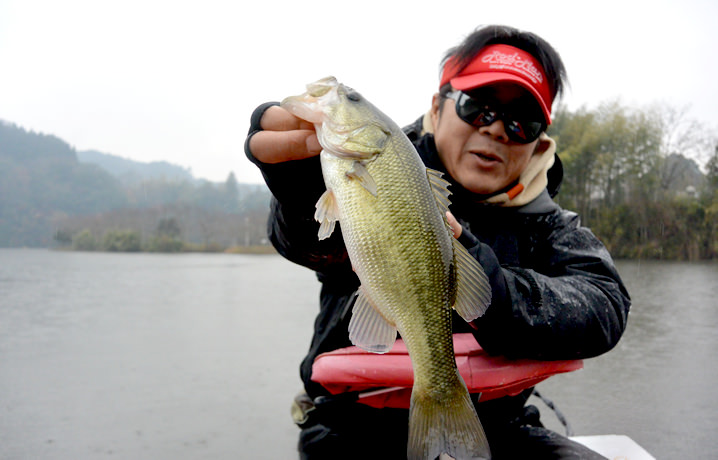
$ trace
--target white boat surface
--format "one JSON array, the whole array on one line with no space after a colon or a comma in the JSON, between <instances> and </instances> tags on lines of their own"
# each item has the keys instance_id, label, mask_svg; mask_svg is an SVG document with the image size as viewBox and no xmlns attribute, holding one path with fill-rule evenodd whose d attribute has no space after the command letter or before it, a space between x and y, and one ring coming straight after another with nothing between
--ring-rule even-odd
<instances>
[{"instance_id":1,"label":"white boat surface","mask_svg":"<svg viewBox=\"0 0 718 460\"><path fill-rule=\"evenodd\" d=\"M573 436L569 438L584 445L606 457L611 460L656 460L655 458L632 439L625 435L609 434L611 435Z\"/></svg>"}]
</instances>

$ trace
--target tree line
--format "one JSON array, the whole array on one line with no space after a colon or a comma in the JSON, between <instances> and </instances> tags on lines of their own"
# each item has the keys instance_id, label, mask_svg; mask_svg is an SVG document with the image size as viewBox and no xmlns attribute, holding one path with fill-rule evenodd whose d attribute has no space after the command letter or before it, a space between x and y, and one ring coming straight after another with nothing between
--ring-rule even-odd
<instances>
[{"instance_id":1,"label":"tree line","mask_svg":"<svg viewBox=\"0 0 718 460\"><path fill-rule=\"evenodd\" d=\"M565 170L564 182L556 201L563 207L577 211L584 221L604 242L615 258L645 258L691 260L718 258L718 140L715 131L700 123L686 118L684 113L674 108L659 105L638 110L612 101L592 110L583 108L575 111L560 109L548 133L557 140L558 152Z\"/></svg>"},{"instance_id":2,"label":"tree line","mask_svg":"<svg viewBox=\"0 0 718 460\"><path fill-rule=\"evenodd\" d=\"M196 185L186 182L147 181L126 190L130 205L100 213L84 215L67 215L53 221L55 232L53 238L57 246L86 251L94 250L124 252L148 251L153 252L184 252L191 251L214 252L232 250L246 252L271 252L266 236L266 221L270 196L266 186L239 184L231 172L226 182L221 184L207 183Z\"/></svg>"},{"instance_id":3,"label":"tree line","mask_svg":"<svg viewBox=\"0 0 718 460\"><path fill-rule=\"evenodd\" d=\"M222 251L234 248L268 247L266 227L270 195L265 185L238 184L232 172L224 183L156 179L123 182L95 165L79 163L75 150L59 138L27 131L0 121L0 247L27 246L58 246L83 250L129 251ZM562 207L579 212L583 221L605 243L615 258L649 258L691 260L718 258L718 142L715 131L698 122L686 118L680 110L662 105L639 109L612 102L593 109L558 109L548 133L555 139L564 171L564 182L556 200Z\"/></svg>"},{"instance_id":4,"label":"tree line","mask_svg":"<svg viewBox=\"0 0 718 460\"><path fill-rule=\"evenodd\" d=\"M266 237L267 204L269 197L267 192L258 197L266 205L255 208L244 208L235 212L229 212L180 203L170 203L159 206L122 208L98 214L79 216L66 216L54 224L56 230L53 237L56 246L85 251L139 252L186 252L190 251L213 252L231 251L246 252L272 252Z\"/></svg>"}]
</instances>

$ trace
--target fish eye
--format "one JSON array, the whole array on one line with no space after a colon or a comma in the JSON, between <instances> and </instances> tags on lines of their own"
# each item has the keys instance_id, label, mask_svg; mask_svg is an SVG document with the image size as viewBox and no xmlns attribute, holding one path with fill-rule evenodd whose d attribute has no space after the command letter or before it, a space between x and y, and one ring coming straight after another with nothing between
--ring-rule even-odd
<instances>
[{"instance_id":1,"label":"fish eye","mask_svg":"<svg viewBox=\"0 0 718 460\"><path fill-rule=\"evenodd\" d=\"M355 91L349 91L346 96L348 100L355 102L359 102L361 100L361 96Z\"/></svg>"}]
</instances>

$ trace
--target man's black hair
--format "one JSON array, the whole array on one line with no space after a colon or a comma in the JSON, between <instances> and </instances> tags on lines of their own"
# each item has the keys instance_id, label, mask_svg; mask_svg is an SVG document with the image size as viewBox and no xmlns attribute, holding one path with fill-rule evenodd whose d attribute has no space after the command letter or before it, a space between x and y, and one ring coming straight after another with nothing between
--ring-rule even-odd
<instances>
[{"instance_id":1,"label":"man's black hair","mask_svg":"<svg viewBox=\"0 0 718 460\"><path fill-rule=\"evenodd\" d=\"M442 69L449 58L456 56L460 71L464 69L479 52L485 47L492 44L505 44L521 49L533 55L544 68L553 100L555 100L563 93L567 80L565 68L560 56L550 44L540 37L530 32L525 32L509 26L491 25L479 27L473 32L459 45L448 50L441 64ZM442 93L450 88L442 88Z\"/></svg>"}]
</instances>

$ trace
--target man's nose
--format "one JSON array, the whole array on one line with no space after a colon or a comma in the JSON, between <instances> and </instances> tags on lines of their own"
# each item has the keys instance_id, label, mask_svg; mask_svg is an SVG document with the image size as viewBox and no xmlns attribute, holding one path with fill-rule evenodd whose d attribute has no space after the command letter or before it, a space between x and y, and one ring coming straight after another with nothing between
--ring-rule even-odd
<instances>
[{"instance_id":1,"label":"man's nose","mask_svg":"<svg viewBox=\"0 0 718 460\"><path fill-rule=\"evenodd\" d=\"M502 120L496 119L493 123L479 128L479 132L483 134L489 135L496 139L504 142L509 140L505 130L505 126Z\"/></svg>"}]
</instances>

